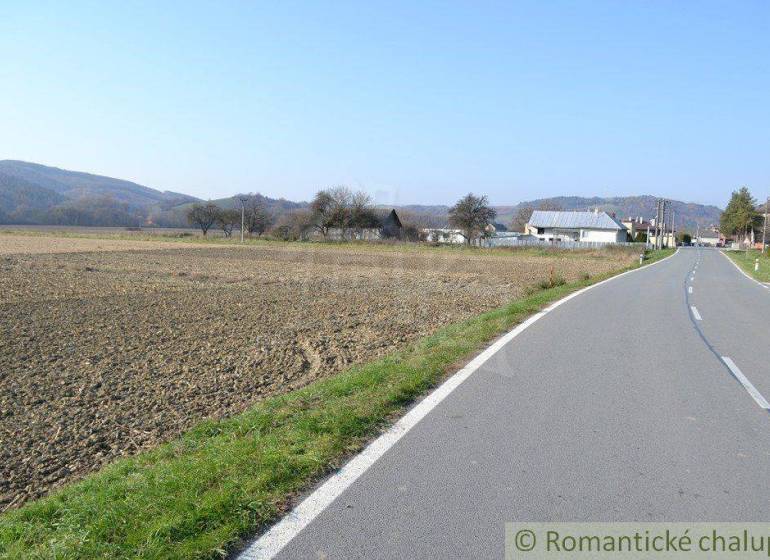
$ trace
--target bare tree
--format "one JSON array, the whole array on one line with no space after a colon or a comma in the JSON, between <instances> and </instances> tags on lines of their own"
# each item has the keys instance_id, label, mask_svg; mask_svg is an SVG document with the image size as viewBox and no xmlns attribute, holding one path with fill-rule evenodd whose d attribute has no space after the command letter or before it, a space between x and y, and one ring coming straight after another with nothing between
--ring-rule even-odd
<instances>
[{"instance_id":1,"label":"bare tree","mask_svg":"<svg viewBox=\"0 0 770 560\"><path fill-rule=\"evenodd\" d=\"M262 199L259 195L251 195L245 203L244 209L245 215L244 214L245 228L250 236L256 233L259 237L274 224L275 218L264 203Z\"/></svg>"},{"instance_id":2,"label":"bare tree","mask_svg":"<svg viewBox=\"0 0 770 560\"><path fill-rule=\"evenodd\" d=\"M310 205L314 227L317 228L324 238L328 235L329 228L334 227L335 221L335 211L333 198L328 190L320 190L315 196Z\"/></svg>"},{"instance_id":3,"label":"bare tree","mask_svg":"<svg viewBox=\"0 0 770 560\"><path fill-rule=\"evenodd\" d=\"M224 209L219 211L216 219L216 223L223 232L226 238L231 238L235 226L240 225L241 221L241 214L239 210L233 209Z\"/></svg>"},{"instance_id":4,"label":"bare tree","mask_svg":"<svg viewBox=\"0 0 770 560\"><path fill-rule=\"evenodd\" d=\"M562 211L564 210L562 206L556 203L551 201L546 200L541 202L538 206L537 210L544 211Z\"/></svg>"},{"instance_id":5,"label":"bare tree","mask_svg":"<svg viewBox=\"0 0 770 560\"><path fill-rule=\"evenodd\" d=\"M211 202L204 204L194 203L187 213L187 219L189 223L196 226L201 229L203 235L206 236L207 232L216 221L220 211L220 208L215 204Z\"/></svg>"},{"instance_id":6,"label":"bare tree","mask_svg":"<svg viewBox=\"0 0 770 560\"><path fill-rule=\"evenodd\" d=\"M455 204L449 211L449 221L452 226L461 230L461 234L466 239L466 244L470 245L474 239L483 233L485 229L492 221L496 216L496 211L489 206L487 196L481 196L479 197L469 193Z\"/></svg>"},{"instance_id":7,"label":"bare tree","mask_svg":"<svg viewBox=\"0 0 770 560\"><path fill-rule=\"evenodd\" d=\"M298 240L305 241L309 238L310 233L314 227L314 221L312 213L307 210L297 210L284 215L281 219L279 223L273 231L274 236L287 241L294 241Z\"/></svg>"},{"instance_id":8,"label":"bare tree","mask_svg":"<svg viewBox=\"0 0 770 560\"><path fill-rule=\"evenodd\" d=\"M371 197L363 191L352 194L349 212L350 217L349 219L351 227L360 232L364 229L371 228L378 228L381 224L381 220L371 203Z\"/></svg>"},{"instance_id":9,"label":"bare tree","mask_svg":"<svg viewBox=\"0 0 770 560\"><path fill-rule=\"evenodd\" d=\"M529 221L534 210L531 206L526 206L518 209L510 225L512 231L517 231L524 232L526 225Z\"/></svg>"},{"instance_id":10,"label":"bare tree","mask_svg":"<svg viewBox=\"0 0 770 560\"><path fill-rule=\"evenodd\" d=\"M510 225L512 231L519 231L524 232L526 225L530 220L534 209L532 206L525 206L518 209ZM538 205L537 210L542 211L560 211L564 210L561 206L553 202L545 200Z\"/></svg>"},{"instance_id":11,"label":"bare tree","mask_svg":"<svg viewBox=\"0 0 770 560\"><path fill-rule=\"evenodd\" d=\"M327 189L321 190L315 196L310 206L314 221L314 225L325 238L330 228L340 228L344 240L347 229L354 225L354 215L359 212L355 219L364 220L364 210L368 208L370 203L368 195L364 193L353 193L347 186L338 186Z\"/></svg>"}]
</instances>

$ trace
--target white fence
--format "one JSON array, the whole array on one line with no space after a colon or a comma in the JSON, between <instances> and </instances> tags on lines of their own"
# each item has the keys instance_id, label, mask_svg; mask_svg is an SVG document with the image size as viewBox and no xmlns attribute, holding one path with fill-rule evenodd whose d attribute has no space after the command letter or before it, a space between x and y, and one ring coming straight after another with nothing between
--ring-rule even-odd
<instances>
[{"instance_id":1,"label":"white fence","mask_svg":"<svg viewBox=\"0 0 770 560\"><path fill-rule=\"evenodd\" d=\"M599 248L613 245L616 246L637 246L643 251L647 244L641 242L597 242L575 241L548 241L537 239L521 239L517 237L491 237L482 240L482 246L487 247L537 247L567 249L588 249Z\"/></svg>"}]
</instances>

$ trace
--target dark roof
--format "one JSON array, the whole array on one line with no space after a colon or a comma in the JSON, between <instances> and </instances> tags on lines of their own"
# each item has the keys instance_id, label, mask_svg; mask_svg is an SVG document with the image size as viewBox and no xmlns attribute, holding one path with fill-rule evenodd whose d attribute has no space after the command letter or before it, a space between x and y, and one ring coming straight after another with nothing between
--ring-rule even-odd
<instances>
[{"instance_id":1,"label":"dark roof","mask_svg":"<svg viewBox=\"0 0 770 560\"><path fill-rule=\"evenodd\" d=\"M399 228L399 229L403 227L399 217L393 208L388 215L383 221L383 227L392 228Z\"/></svg>"}]
</instances>

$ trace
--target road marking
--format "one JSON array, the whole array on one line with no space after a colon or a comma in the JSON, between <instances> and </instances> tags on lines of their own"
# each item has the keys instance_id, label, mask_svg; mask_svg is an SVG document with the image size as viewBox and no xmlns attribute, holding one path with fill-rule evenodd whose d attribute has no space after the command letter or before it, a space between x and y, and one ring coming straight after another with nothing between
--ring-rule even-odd
<instances>
[{"instance_id":1,"label":"road marking","mask_svg":"<svg viewBox=\"0 0 770 560\"><path fill-rule=\"evenodd\" d=\"M395 424L370 444L278 522L273 527L252 543L237 556L237 560L268 560L274 558L284 547L363 474L396 443L490 358L498 351L539 319L566 302L592 289L634 272L647 269L669 259L679 253L678 248L675 253L651 264L622 273L572 293L553 303L542 311L530 317L508 333L502 336L463 368L452 376L415 406Z\"/></svg>"},{"instance_id":2,"label":"road marking","mask_svg":"<svg viewBox=\"0 0 770 560\"><path fill-rule=\"evenodd\" d=\"M693 288L691 285L688 289L689 294L692 294L693 292Z\"/></svg>"},{"instance_id":3,"label":"road marking","mask_svg":"<svg viewBox=\"0 0 770 560\"><path fill-rule=\"evenodd\" d=\"M723 357L721 358L733 374L762 409L770 410L770 404L753 385L732 360L728 357Z\"/></svg>"},{"instance_id":4,"label":"road marking","mask_svg":"<svg viewBox=\"0 0 770 560\"><path fill-rule=\"evenodd\" d=\"M697 309L695 306L691 306L691 310L693 315L696 320L700 321L703 319L702 318Z\"/></svg>"}]
</instances>

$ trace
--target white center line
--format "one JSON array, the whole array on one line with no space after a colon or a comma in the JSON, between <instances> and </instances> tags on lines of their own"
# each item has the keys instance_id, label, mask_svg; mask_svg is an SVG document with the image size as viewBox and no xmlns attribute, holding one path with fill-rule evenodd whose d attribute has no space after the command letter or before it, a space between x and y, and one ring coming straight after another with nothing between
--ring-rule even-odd
<instances>
[{"instance_id":1,"label":"white center line","mask_svg":"<svg viewBox=\"0 0 770 560\"><path fill-rule=\"evenodd\" d=\"M691 310L693 315L696 320L700 321L703 319L702 318L697 309L695 306L691 306Z\"/></svg>"},{"instance_id":2,"label":"white center line","mask_svg":"<svg viewBox=\"0 0 770 560\"><path fill-rule=\"evenodd\" d=\"M770 410L770 404L753 385L746 377L732 360L728 357L723 356L722 359L727 366L735 376L761 408L768 410Z\"/></svg>"},{"instance_id":3,"label":"white center line","mask_svg":"<svg viewBox=\"0 0 770 560\"><path fill-rule=\"evenodd\" d=\"M688 289L689 294L692 294L693 292L693 288L691 285Z\"/></svg>"}]
</instances>

